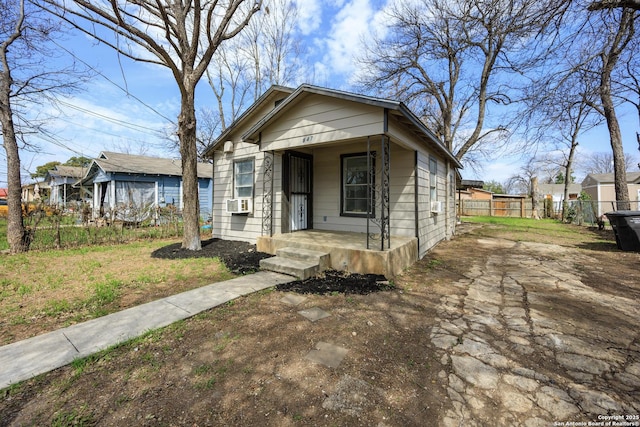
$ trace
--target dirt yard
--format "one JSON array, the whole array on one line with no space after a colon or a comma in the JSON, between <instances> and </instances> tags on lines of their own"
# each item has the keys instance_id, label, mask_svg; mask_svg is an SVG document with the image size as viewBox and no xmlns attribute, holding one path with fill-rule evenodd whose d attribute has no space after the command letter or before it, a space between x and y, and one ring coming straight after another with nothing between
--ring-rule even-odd
<instances>
[{"instance_id":1,"label":"dirt yard","mask_svg":"<svg viewBox=\"0 0 640 427\"><path fill-rule=\"evenodd\" d=\"M377 277L359 277L372 288L366 292L353 292L355 282L339 285L340 273L314 282L250 295L110 350L5 390L0 401L0 425L111 426L137 425L160 426L459 426L545 426L616 422L608 425L640 425L640 282L637 278L640 254L616 251L611 232L580 231L582 239L554 236L532 233L512 233L492 226L464 225L455 239L443 243L403 275L386 284ZM310 361L307 356L325 342L344 350L344 357L337 368ZM318 308L330 315L313 323L298 312ZM180 249L166 247L155 256L181 257ZM291 305L292 295L303 298L297 305ZM230 269L242 270L250 261Z\"/></svg>"}]
</instances>

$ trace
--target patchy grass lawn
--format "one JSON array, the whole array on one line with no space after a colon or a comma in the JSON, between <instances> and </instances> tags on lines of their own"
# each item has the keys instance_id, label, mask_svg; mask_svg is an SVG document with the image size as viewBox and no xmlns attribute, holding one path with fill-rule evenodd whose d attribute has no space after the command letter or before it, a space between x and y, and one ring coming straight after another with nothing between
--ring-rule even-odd
<instances>
[{"instance_id":1,"label":"patchy grass lawn","mask_svg":"<svg viewBox=\"0 0 640 427\"><path fill-rule=\"evenodd\" d=\"M543 219L537 220L528 218L493 217L485 216L474 216L470 217L463 217L462 222L487 225L475 233L489 237L505 238L510 240L557 244L563 246L573 245L586 246L597 246L604 250L616 250L615 242L612 246L613 233L609 226L604 230L598 230L597 227L581 226L573 224L567 224L551 219Z\"/></svg>"},{"instance_id":2,"label":"patchy grass lawn","mask_svg":"<svg viewBox=\"0 0 640 427\"><path fill-rule=\"evenodd\" d=\"M165 259L151 258L151 252L176 241L163 239L107 246L96 246L64 250L34 251L17 255L0 255L0 269L3 273L0 279L0 346L5 344L110 313L118 310L233 277L218 258Z\"/></svg>"},{"instance_id":3,"label":"patchy grass lawn","mask_svg":"<svg viewBox=\"0 0 640 427\"><path fill-rule=\"evenodd\" d=\"M624 295L636 287L637 255L616 253L610 229L605 232L544 221L500 219L468 219L476 224L464 224L456 238L442 243L394 281L395 289L366 295L331 293L327 295L309 294L298 307L283 303L283 293L271 288L236 300L51 372L13 386L0 393L0 425L187 425L334 426L369 425L410 426L441 425L443 415L453 406L446 389L448 370L429 337L433 326L442 320L441 301L456 300L464 290L457 284L473 266L485 266L487 257L510 257L514 245L483 247L478 240L491 238L555 243L578 248L575 252L600 261L582 265L581 275L596 284L608 283L603 291ZM25 275L35 274L29 282L18 273L0 307L12 306L18 312L39 301L41 309L32 311L33 320L23 313L34 329L52 321L73 322L82 309L90 317L96 300L109 299L111 289L117 294L115 301L101 305L111 307L179 291L180 284L197 284L203 274L209 280L230 274L212 259L155 259L149 255L167 241L78 250L28 254L14 261ZM349 349L340 367L331 369L308 361L305 356L322 341ZM50 300L62 296L74 310L48 315L45 292ZM316 307L321 308L332 315L318 322L310 322L297 312ZM78 295L66 294L67 282L74 281ZM498 406L486 406L487 413L499 414ZM528 366L530 357L523 356L518 365ZM525 425L527 413L512 425ZM10 313L0 315L3 322L17 315ZM616 260L614 280L601 280L611 275ZM503 342L502 332L490 339ZM51 279L34 279L52 273ZM12 257L0 258L3 263Z\"/></svg>"}]
</instances>

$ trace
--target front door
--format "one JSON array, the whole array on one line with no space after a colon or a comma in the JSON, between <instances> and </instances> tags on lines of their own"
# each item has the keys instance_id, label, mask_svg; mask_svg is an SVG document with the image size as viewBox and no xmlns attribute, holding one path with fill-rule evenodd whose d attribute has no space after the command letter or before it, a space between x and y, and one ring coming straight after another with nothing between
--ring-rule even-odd
<instances>
[{"instance_id":1,"label":"front door","mask_svg":"<svg viewBox=\"0 0 640 427\"><path fill-rule=\"evenodd\" d=\"M304 230L312 228L311 214L312 210L312 156L290 152L286 156L288 167L288 172L285 176L287 180L286 184L289 203L289 223L290 231Z\"/></svg>"}]
</instances>

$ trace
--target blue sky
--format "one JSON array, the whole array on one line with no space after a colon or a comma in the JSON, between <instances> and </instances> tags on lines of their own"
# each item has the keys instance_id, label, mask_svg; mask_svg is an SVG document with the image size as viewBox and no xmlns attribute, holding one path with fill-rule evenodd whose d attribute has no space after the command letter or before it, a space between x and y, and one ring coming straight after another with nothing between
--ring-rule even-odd
<instances>
[{"instance_id":1,"label":"blue sky","mask_svg":"<svg viewBox=\"0 0 640 427\"><path fill-rule=\"evenodd\" d=\"M102 75L96 75L84 90L63 101L56 118L48 127L54 137L38 141L38 152L21 151L23 182L29 181L27 172L33 172L38 166L54 160L62 162L73 156L95 157L101 150L118 151L163 156L176 156L167 150L163 135L171 131L179 110L179 95L169 71L163 67L133 62L125 58L120 58L111 50L82 35L74 35L64 45L89 65L96 67ZM384 7L387 0L297 0L300 10L296 29L305 49L306 75L295 84L310 83L335 88L349 90L353 79L359 70L357 60L362 51L361 41L372 31L384 31ZM520 159L516 156L490 159L483 163L481 172L466 169L462 171L464 178L503 181L516 172ZM580 149L584 153L610 151L606 126L603 126L582 136ZM620 118L626 150L637 157L635 133L639 127L637 115L629 109ZM197 106L213 104L213 99L207 85L202 81L197 94ZM6 187L6 161L3 151L0 158L0 187ZM51 110L50 106L42 105L43 111Z\"/></svg>"}]
</instances>

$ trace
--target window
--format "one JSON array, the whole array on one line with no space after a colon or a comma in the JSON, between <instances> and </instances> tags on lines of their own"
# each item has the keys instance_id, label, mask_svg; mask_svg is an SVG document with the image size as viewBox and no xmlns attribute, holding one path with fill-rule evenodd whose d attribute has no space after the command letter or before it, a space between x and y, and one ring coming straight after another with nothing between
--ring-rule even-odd
<instances>
[{"instance_id":1,"label":"window","mask_svg":"<svg viewBox=\"0 0 640 427\"><path fill-rule=\"evenodd\" d=\"M437 201L437 160L431 156L429 159L429 165L430 179L429 183L430 187L430 201Z\"/></svg>"},{"instance_id":2,"label":"window","mask_svg":"<svg viewBox=\"0 0 640 427\"><path fill-rule=\"evenodd\" d=\"M342 161L342 186L341 215L346 216L366 216L369 208L375 205L373 200L369 204L369 190L367 182L369 172L367 169L367 154L357 154L355 155L343 155L341 159ZM376 170L373 156L370 161L370 171ZM375 179L375 174L373 173L371 178ZM374 212L368 212L373 216ZM372 186L376 183L371 182Z\"/></svg>"},{"instance_id":3,"label":"window","mask_svg":"<svg viewBox=\"0 0 640 427\"><path fill-rule=\"evenodd\" d=\"M248 198L253 197L254 177L254 159L245 159L234 162L234 198Z\"/></svg>"}]
</instances>

